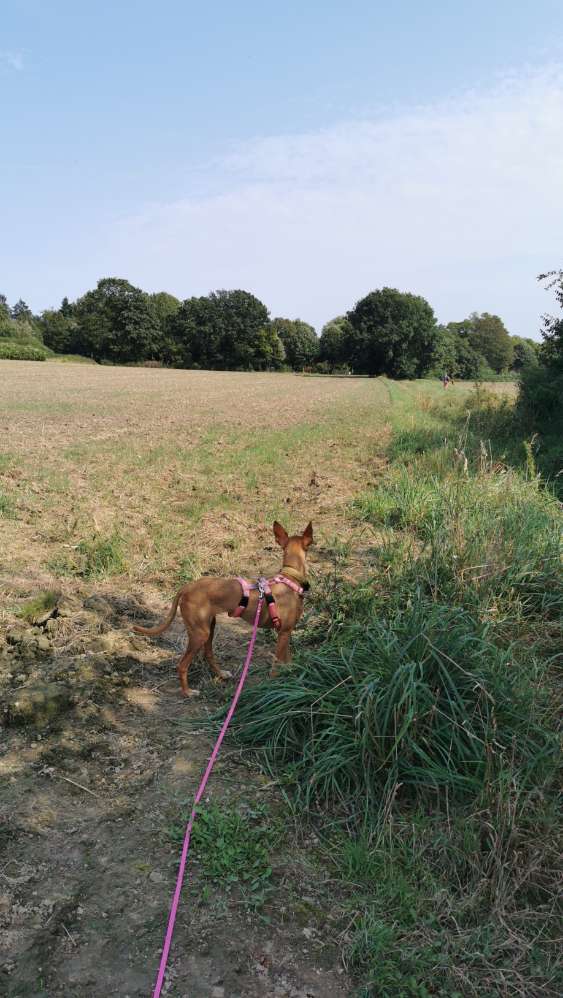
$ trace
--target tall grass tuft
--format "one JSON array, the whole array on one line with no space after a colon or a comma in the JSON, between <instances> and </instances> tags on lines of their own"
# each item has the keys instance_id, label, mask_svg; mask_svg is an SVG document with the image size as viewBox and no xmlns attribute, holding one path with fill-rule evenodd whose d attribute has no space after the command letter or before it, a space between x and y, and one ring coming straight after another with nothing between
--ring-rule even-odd
<instances>
[{"instance_id":1,"label":"tall grass tuft","mask_svg":"<svg viewBox=\"0 0 563 998\"><path fill-rule=\"evenodd\" d=\"M296 782L300 798L308 806L336 801L348 811L376 811L384 795L400 785L402 797L420 789L475 794L500 771L508 758L516 765L522 782L546 780L552 768L557 744L541 721L549 707L542 682L542 670L532 660L526 670L514 664L511 648L501 649L490 638L487 626L476 621L465 611L420 599L382 619L374 618L345 628L338 638L302 657L302 666L278 683L249 688L239 703L233 730L239 742L264 749L270 761L283 766Z\"/></svg>"}]
</instances>

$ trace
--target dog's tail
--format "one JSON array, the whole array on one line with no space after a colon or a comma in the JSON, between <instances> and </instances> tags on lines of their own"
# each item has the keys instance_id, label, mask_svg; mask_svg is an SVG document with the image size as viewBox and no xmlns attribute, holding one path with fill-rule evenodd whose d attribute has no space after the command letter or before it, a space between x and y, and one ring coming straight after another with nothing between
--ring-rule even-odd
<instances>
[{"instance_id":1,"label":"dog's tail","mask_svg":"<svg viewBox=\"0 0 563 998\"><path fill-rule=\"evenodd\" d=\"M182 590L179 590L174 599L172 606L168 615L164 622L154 627L150 628L134 625L133 630L138 633L150 636L155 636L164 632L172 623L176 614Z\"/></svg>"}]
</instances>

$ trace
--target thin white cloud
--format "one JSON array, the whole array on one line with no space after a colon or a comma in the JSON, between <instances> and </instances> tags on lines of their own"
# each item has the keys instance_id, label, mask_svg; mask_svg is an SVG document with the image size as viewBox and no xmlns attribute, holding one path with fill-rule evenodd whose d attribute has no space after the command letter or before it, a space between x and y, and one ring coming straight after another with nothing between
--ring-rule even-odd
<instances>
[{"instance_id":1,"label":"thin white cloud","mask_svg":"<svg viewBox=\"0 0 563 998\"><path fill-rule=\"evenodd\" d=\"M555 68L504 81L493 93L471 93L458 100L380 116L376 120L350 121L313 134L274 136L249 142L211 169L209 183L213 193L145 208L137 217L124 220L113 234L112 265L146 287L165 287L183 296L219 287L245 287L259 295L275 314L298 315L318 325L348 308L370 289L386 284L425 295L443 320L461 318L473 309L499 312L513 333L535 336L546 302L534 279L539 271L562 264L560 234L563 227L563 69Z\"/></svg>"},{"instance_id":2,"label":"thin white cloud","mask_svg":"<svg viewBox=\"0 0 563 998\"><path fill-rule=\"evenodd\" d=\"M24 69L24 53L20 50L15 50L11 51L0 51L0 63L9 68L18 72L22 72Z\"/></svg>"}]
</instances>

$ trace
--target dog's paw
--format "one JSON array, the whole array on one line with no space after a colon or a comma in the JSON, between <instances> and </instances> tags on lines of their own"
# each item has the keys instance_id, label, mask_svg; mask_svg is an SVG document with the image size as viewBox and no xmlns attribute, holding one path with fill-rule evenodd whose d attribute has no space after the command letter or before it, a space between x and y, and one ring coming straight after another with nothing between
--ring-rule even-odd
<instances>
[{"instance_id":1,"label":"dog's paw","mask_svg":"<svg viewBox=\"0 0 563 998\"><path fill-rule=\"evenodd\" d=\"M231 671L225 670L220 670L219 677L222 681L223 680L231 679L233 675Z\"/></svg>"},{"instance_id":2,"label":"dog's paw","mask_svg":"<svg viewBox=\"0 0 563 998\"><path fill-rule=\"evenodd\" d=\"M189 689L183 692L183 696L186 698L196 697L200 695L200 690L198 689L189 688Z\"/></svg>"}]
</instances>

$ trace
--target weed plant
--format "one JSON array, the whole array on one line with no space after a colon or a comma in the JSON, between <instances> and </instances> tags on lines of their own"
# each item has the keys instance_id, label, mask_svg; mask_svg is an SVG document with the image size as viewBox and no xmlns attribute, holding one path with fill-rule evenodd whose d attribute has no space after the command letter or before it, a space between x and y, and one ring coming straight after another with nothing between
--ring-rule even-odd
<instances>
[{"instance_id":1,"label":"weed plant","mask_svg":"<svg viewBox=\"0 0 563 998\"><path fill-rule=\"evenodd\" d=\"M240 892L247 908L258 909L263 905L272 889L271 853L280 840L280 827L272 821L267 808L225 809L213 805L198 810L192 833L192 842L195 860L199 863L206 880L222 887L228 893L236 887ZM170 838L175 842L182 842L189 813L185 812L181 821L170 828ZM205 895L202 900L207 900L209 889L204 887Z\"/></svg>"}]
</instances>

